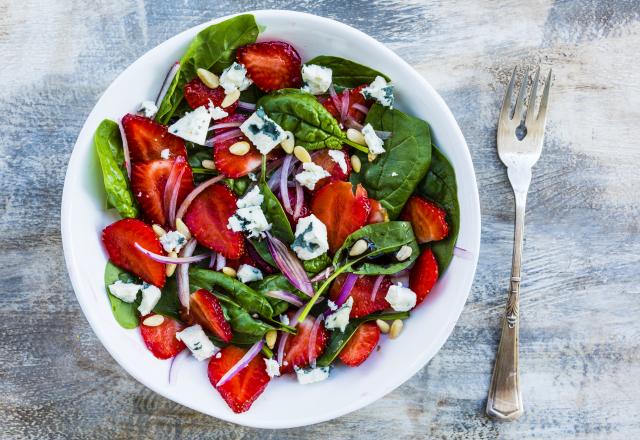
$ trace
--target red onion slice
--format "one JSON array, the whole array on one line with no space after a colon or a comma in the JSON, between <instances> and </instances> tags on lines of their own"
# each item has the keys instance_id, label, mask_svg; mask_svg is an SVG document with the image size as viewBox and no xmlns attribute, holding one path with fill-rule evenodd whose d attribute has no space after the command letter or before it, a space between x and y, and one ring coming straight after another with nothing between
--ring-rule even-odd
<instances>
[{"instance_id":1,"label":"red onion slice","mask_svg":"<svg viewBox=\"0 0 640 440\"><path fill-rule=\"evenodd\" d=\"M201 254L196 256L180 257L171 257L157 254L146 249L136 242L134 242L134 247L155 261L167 264L178 264L193 263L201 261L210 257L206 254Z\"/></svg>"},{"instance_id":2,"label":"red onion slice","mask_svg":"<svg viewBox=\"0 0 640 440\"><path fill-rule=\"evenodd\" d=\"M182 177L186 169L184 165L185 161L184 157L179 156L175 159L172 167L166 182L163 195L163 204L165 212L165 215L171 227L175 227L175 213L179 188L180 186Z\"/></svg>"},{"instance_id":3,"label":"red onion slice","mask_svg":"<svg viewBox=\"0 0 640 440\"><path fill-rule=\"evenodd\" d=\"M352 128L360 131L362 130L364 126L356 121L352 118L348 116L344 124L347 128Z\"/></svg>"},{"instance_id":4,"label":"red onion slice","mask_svg":"<svg viewBox=\"0 0 640 440\"><path fill-rule=\"evenodd\" d=\"M255 356L259 354L264 344L264 340L261 340L255 343L236 364L231 367L220 379L217 383L216 387L222 386L234 377L238 373L243 369L252 361Z\"/></svg>"},{"instance_id":5,"label":"red onion slice","mask_svg":"<svg viewBox=\"0 0 640 440\"><path fill-rule=\"evenodd\" d=\"M295 187L296 191L296 202L293 214L294 219L298 219L301 214L302 207L304 198L303 189L301 185L296 181Z\"/></svg>"},{"instance_id":6,"label":"red onion slice","mask_svg":"<svg viewBox=\"0 0 640 440\"><path fill-rule=\"evenodd\" d=\"M336 306L340 307L347 299L349 296L359 276L353 273L349 273L343 285L339 295L335 302Z\"/></svg>"},{"instance_id":7,"label":"red onion slice","mask_svg":"<svg viewBox=\"0 0 640 440\"><path fill-rule=\"evenodd\" d=\"M210 260L208 267L211 269L214 268L217 257L217 253L215 251L211 251Z\"/></svg>"},{"instance_id":8,"label":"red onion slice","mask_svg":"<svg viewBox=\"0 0 640 440\"><path fill-rule=\"evenodd\" d=\"M308 351L308 358L312 368L316 368L316 341L318 332L324 316L325 315L321 314L315 319L313 326L311 330L307 349Z\"/></svg>"},{"instance_id":9,"label":"red onion slice","mask_svg":"<svg viewBox=\"0 0 640 440\"><path fill-rule=\"evenodd\" d=\"M218 175L204 182L198 186L184 199L177 212L176 217L181 219L183 217L192 201L203 191L210 186L218 182L224 178L224 175Z\"/></svg>"},{"instance_id":10,"label":"red onion slice","mask_svg":"<svg viewBox=\"0 0 640 440\"><path fill-rule=\"evenodd\" d=\"M187 263L178 265L177 281L178 295L181 305L186 308L188 314L189 310L189 297L190 293L189 272L189 263ZM196 239L191 239L183 248L180 254L182 258L186 258L191 257L197 245Z\"/></svg>"},{"instance_id":11,"label":"red onion slice","mask_svg":"<svg viewBox=\"0 0 640 440\"><path fill-rule=\"evenodd\" d=\"M375 301L376 296L380 288L382 282L384 278L384 275L379 275L374 282L374 283L370 299L371 302Z\"/></svg>"},{"instance_id":12,"label":"red onion slice","mask_svg":"<svg viewBox=\"0 0 640 440\"><path fill-rule=\"evenodd\" d=\"M287 340L290 334L285 332L280 332L280 339L278 343L277 356L278 365L282 366L284 359L284 351ZM300 307L293 316L290 320L290 325L295 328L298 324L298 319L305 307Z\"/></svg>"},{"instance_id":13,"label":"red onion slice","mask_svg":"<svg viewBox=\"0 0 640 440\"><path fill-rule=\"evenodd\" d=\"M289 250L288 246L278 239L267 232L267 242L269 250L275 261L285 277L289 280L294 287L311 297L315 294L308 276L298 258Z\"/></svg>"},{"instance_id":14,"label":"red onion slice","mask_svg":"<svg viewBox=\"0 0 640 440\"><path fill-rule=\"evenodd\" d=\"M333 266L330 266L325 269L317 274L309 281L314 282L322 281L326 279L332 274L334 270Z\"/></svg>"},{"instance_id":15,"label":"red onion slice","mask_svg":"<svg viewBox=\"0 0 640 440\"><path fill-rule=\"evenodd\" d=\"M218 253L216 261L216 270L219 271L226 266L226 259L222 254Z\"/></svg>"},{"instance_id":16,"label":"red onion slice","mask_svg":"<svg viewBox=\"0 0 640 440\"><path fill-rule=\"evenodd\" d=\"M269 291L265 293L265 296L285 301L298 307L301 307L303 304L301 300L296 296L290 292L286 291L278 290L280 291Z\"/></svg>"},{"instance_id":17,"label":"red onion slice","mask_svg":"<svg viewBox=\"0 0 640 440\"><path fill-rule=\"evenodd\" d=\"M131 176L131 165L130 154L128 146L128 143L122 122L120 119L118 123L122 144L125 167L127 172L127 177L130 178Z\"/></svg>"},{"instance_id":18,"label":"red onion slice","mask_svg":"<svg viewBox=\"0 0 640 440\"><path fill-rule=\"evenodd\" d=\"M180 62L175 62L170 69L167 74L163 82L160 90L156 98L155 103L156 106L159 107L164 99L171 84L173 80L177 74L180 67Z\"/></svg>"},{"instance_id":19,"label":"red onion slice","mask_svg":"<svg viewBox=\"0 0 640 440\"><path fill-rule=\"evenodd\" d=\"M337 111L340 111L341 107L341 102L339 97L336 92L334 87L332 83L328 89L330 97Z\"/></svg>"},{"instance_id":20,"label":"red onion slice","mask_svg":"<svg viewBox=\"0 0 640 440\"><path fill-rule=\"evenodd\" d=\"M345 123L344 122L348 116L350 100L349 96L349 92L346 88L342 93L341 104L341 110L340 108L341 116L341 122Z\"/></svg>"},{"instance_id":21,"label":"red onion slice","mask_svg":"<svg viewBox=\"0 0 640 440\"><path fill-rule=\"evenodd\" d=\"M351 107L361 112L366 115L369 111L369 108L359 103L355 103L351 105L353 106Z\"/></svg>"},{"instance_id":22,"label":"red onion slice","mask_svg":"<svg viewBox=\"0 0 640 440\"><path fill-rule=\"evenodd\" d=\"M287 183L290 167L292 161L293 155L287 155L284 160L281 170L280 177L280 195L282 199L284 208L287 213L292 214L293 212L289 195Z\"/></svg>"},{"instance_id":23,"label":"red onion slice","mask_svg":"<svg viewBox=\"0 0 640 440\"><path fill-rule=\"evenodd\" d=\"M182 178L186 171L186 167L182 167L182 169L179 174L172 190L168 212L168 217L170 226L175 228L176 212L177 201L182 180Z\"/></svg>"},{"instance_id":24,"label":"red onion slice","mask_svg":"<svg viewBox=\"0 0 640 440\"><path fill-rule=\"evenodd\" d=\"M250 258L254 261L259 269L263 272L267 274L272 274L275 272L275 268L270 264L265 261L256 250L253 244L247 240L245 247L248 253Z\"/></svg>"},{"instance_id":25,"label":"red onion slice","mask_svg":"<svg viewBox=\"0 0 640 440\"><path fill-rule=\"evenodd\" d=\"M209 131L213 131L221 129L232 128L236 128L241 126L243 122L237 121L235 122L229 122L214 124L207 130Z\"/></svg>"},{"instance_id":26,"label":"red onion slice","mask_svg":"<svg viewBox=\"0 0 640 440\"><path fill-rule=\"evenodd\" d=\"M232 129L234 130L229 130L224 132L209 139L205 142L211 142L211 146L212 146L216 143L221 142L238 137L242 136L243 134L241 130L239 129Z\"/></svg>"},{"instance_id":27,"label":"red onion slice","mask_svg":"<svg viewBox=\"0 0 640 440\"><path fill-rule=\"evenodd\" d=\"M255 111L256 109L256 104L254 104L242 101L238 101L238 109L246 111Z\"/></svg>"}]
</instances>

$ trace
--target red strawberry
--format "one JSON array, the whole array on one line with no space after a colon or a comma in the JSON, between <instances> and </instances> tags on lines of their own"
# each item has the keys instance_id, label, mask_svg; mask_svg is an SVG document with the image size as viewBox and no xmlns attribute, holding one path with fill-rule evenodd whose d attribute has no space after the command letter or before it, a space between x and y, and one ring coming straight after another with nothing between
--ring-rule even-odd
<instances>
[{"instance_id":1,"label":"red strawberry","mask_svg":"<svg viewBox=\"0 0 640 440\"><path fill-rule=\"evenodd\" d=\"M162 246L152 228L141 220L126 218L118 221L108 226L103 230L102 239L110 259L113 264L132 273L147 282L161 288L165 285L165 265L150 258L135 247L136 242L146 250L159 254L164 254Z\"/></svg>"},{"instance_id":2,"label":"red strawberry","mask_svg":"<svg viewBox=\"0 0 640 440\"><path fill-rule=\"evenodd\" d=\"M194 320L206 329L212 332L222 340L227 343L231 342L232 336L232 331L230 325L225 319L222 309L218 300L212 293L204 289L200 289L190 295L190 310Z\"/></svg>"},{"instance_id":3,"label":"red strawberry","mask_svg":"<svg viewBox=\"0 0 640 440\"><path fill-rule=\"evenodd\" d=\"M351 182L333 181L315 192L311 202L311 212L317 216L327 227L329 247L331 252L335 252L343 243L347 236L365 225L370 212L371 206L365 190L359 183L354 194Z\"/></svg>"},{"instance_id":4,"label":"red strawberry","mask_svg":"<svg viewBox=\"0 0 640 440\"><path fill-rule=\"evenodd\" d=\"M155 314L150 314L141 318L140 332L147 348L151 351L154 356L160 359L168 359L173 357L182 351L185 347L184 343L176 339L176 333L184 329L184 325L177 321L165 316L162 324L155 326L148 326L144 325L144 320Z\"/></svg>"},{"instance_id":5,"label":"red strawberry","mask_svg":"<svg viewBox=\"0 0 640 440\"><path fill-rule=\"evenodd\" d=\"M371 205L371 211L367 220L367 224L380 223L389 221L389 217L387 211L381 204L378 200L370 199Z\"/></svg>"},{"instance_id":6,"label":"red strawberry","mask_svg":"<svg viewBox=\"0 0 640 440\"><path fill-rule=\"evenodd\" d=\"M122 123L127 141L130 158L133 163L145 161L162 159L162 150L169 149L169 158L173 158L177 156L187 157L187 154L184 140L169 133L167 127L156 122L148 118L136 115L128 114L122 118Z\"/></svg>"},{"instance_id":7,"label":"red strawberry","mask_svg":"<svg viewBox=\"0 0 640 440\"><path fill-rule=\"evenodd\" d=\"M244 252L244 238L240 232L235 232L227 228L229 218L235 213L237 198L226 185L217 183L207 188L196 197L189 206L183 220L200 244L221 254L227 258L238 259Z\"/></svg>"},{"instance_id":8,"label":"red strawberry","mask_svg":"<svg viewBox=\"0 0 640 440\"><path fill-rule=\"evenodd\" d=\"M295 225L299 218L305 217L309 215L309 209L307 200L304 190L302 193L302 203L301 207L297 216L290 214L285 209L285 213L290 223L295 229ZM291 207L295 215L295 209L297 202L297 192L295 188L288 188L289 199ZM278 199L279 198L284 209L284 204L283 199L279 193Z\"/></svg>"},{"instance_id":9,"label":"red strawberry","mask_svg":"<svg viewBox=\"0 0 640 440\"><path fill-rule=\"evenodd\" d=\"M220 107L226 95L223 88L219 87L212 89L206 86L199 78L196 78L184 86L184 97L190 107L193 109L203 106L208 107L210 103L217 107ZM237 99L234 103L223 109L230 114L234 113L238 105Z\"/></svg>"},{"instance_id":10,"label":"red strawberry","mask_svg":"<svg viewBox=\"0 0 640 440\"><path fill-rule=\"evenodd\" d=\"M317 190L323 186L334 180L347 181L351 172L350 156L343 150L333 150L323 149L314 153L312 157L315 164L321 167L331 175L316 182L315 190ZM340 155L345 159L343 164L346 168L346 171L343 170L339 163L335 161L331 155Z\"/></svg>"},{"instance_id":11,"label":"red strawberry","mask_svg":"<svg viewBox=\"0 0 640 440\"><path fill-rule=\"evenodd\" d=\"M381 332L376 323L372 322L367 322L360 325L354 334L345 346L338 356L343 363L351 367L355 367L363 363L370 355L378 343Z\"/></svg>"},{"instance_id":12,"label":"red strawberry","mask_svg":"<svg viewBox=\"0 0 640 440\"><path fill-rule=\"evenodd\" d=\"M167 181L175 164L176 169L174 171L176 179L184 169L178 192L177 203L178 208L181 203L194 188L192 171L189 165L186 161L179 160L176 162L173 160L156 160L146 162L134 163L132 168L131 181L132 191L136 197L148 221L160 225L165 225L169 222L166 215L168 207L164 202L165 198L165 189ZM170 201L170 193L167 198Z\"/></svg>"},{"instance_id":13,"label":"red strawberry","mask_svg":"<svg viewBox=\"0 0 640 440\"><path fill-rule=\"evenodd\" d=\"M385 276L380 284L377 292L373 300L371 298L378 275L370 276L363 275L358 278L351 291L350 295L353 299L353 304L350 316L352 318L356 318L387 309L389 305L385 298L388 290L391 285L390 277ZM330 288L329 298L335 301L341 293L343 283L348 275L344 274L337 277Z\"/></svg>"},{"instance_id":14,"label":"red strawberry","mask_svg":"<svg viewBox=\"0 0 640 440\"><path fill-rule=\"evenodd\" d=\"M213 387L217 390L228 405L235 413L241 413L249 410L252 404L264 390L271 379L266 372L264 358L260 355L253 358L246 367L241 370L232 378L221 386L216 388L216 385L226 372L230 370L245 354L247 350L231 345L220 351L220 358L216 355L210 359L208 367L208 376Z\"/></svg>"},{"instance_id":15,"label":"red strawberry","mask_svg":"<svg viewBox=\"0 0 640 440\"><path fill-rule=\"evenodd\" d=\"M417 300L416 305L421 303L426 297L433 287L438 279L439 273L437 262L431 249L425 249L417 260L410 273L410 280L409 285L410 289L416 293Z\"/></svg>"},{"instance_id":16,"label":"red strawberry","mask_svg":"<svg viewBox=\"0 0 640 440\"><path fill-rule=\"evenodd\" d=\"M401 219L407 221L411 222L416 238L419 243L442 240L448 235L449 227L446 221L446 212L436 204L419 196L412 196L406 204L401 214Z\"/></svg>"},{"instance_id":17,"label":"red strawberry","mask_svg":"<svg viewBox=\"0 0 640 440\"><path fill-rule=\"evenodd\" d=\"M214 143L214 162L217 170L226 176L232 178L236 178L244 176L260 167L262 159L262 156L255 146L250 143L250 148L249 152L241 156L236 155L229 152L229 148L234 144L241 141L249 141L243 135Z\"/></svg>"},{"instance_id":18,"label":"red strawberry","mask_svg":"<svg viewBox=\"0 0 640 440\"><path fill-rule=\"evenodd\" d=\"M294 366L305 367L309 365L309 345L312 329L315 321L314 317L308 316L303 322L298 324L296 328L298 333L295 335L289 335L285 345L284 354L284 360L281 369L282 374L294 372ZM328 333L323 324L320 323L313 348L316 359L322 354L328 342ZM291 318L293 314L291 313L289 317Z\"/></svg>"},{"instance_id":19,"label":"red strawberry","mask_svg":"<svg viewBox=\"0 0 640 440\"><path fill-rule=\"evenodd\" d=\"M336 119L341 120L341 112L344 100L348 98L348 109L347 116L354 120L355 122L360 123L364 122L366 115L365 113L358 109L353 107L353 104L358 104L368 108L372 106L373 100L365 100L364 96L359 92L368 85L362 85L350 90L345 89L342 93L338 94L336 98L329 97L319 99L322 104Z\"/></svg>"},{"instance_id":20,"label":"red strawberry","mask_svg":"<svg viewBox=\"0 0 640 440\"><path fill-rule=\"evenodd\" d=\"M279 41L270 41L268 42L260 42L247 45L237 50L237 58L240 63L244 65L247 70L249 79L252 79L256 86L265 92L269 92L284 88L298 88L302 85L301 70L301 58L295 49L287 43Z\"/></svg>"}]
</instances>

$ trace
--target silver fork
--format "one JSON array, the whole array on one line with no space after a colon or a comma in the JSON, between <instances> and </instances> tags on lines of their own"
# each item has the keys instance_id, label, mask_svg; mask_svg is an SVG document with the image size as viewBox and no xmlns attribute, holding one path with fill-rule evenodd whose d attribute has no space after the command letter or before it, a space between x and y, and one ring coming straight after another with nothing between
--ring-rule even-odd
<instances>
[{"instance_id":1,"label":"silver fork","mask_svg":"<svg viewBox=\"0 0 640 440\"><path fill-rule=\"evenodd\" d=\"M524 75L513 113L510 110L517 70L514 70L504 98L498 122L497 143L499 157L507 168L508 177L514 191L516 208L514 240L510 286L502 327L501 337L489 392L486 411L488 415L500 420L514 420L523 414L523 407L519 376L518 357L519 322L519 304L521 273L521 259L525 213L526 198L531 179L531 168L539 159L543 144L551 79L551 69L548 74L537 115L535 107L540 70L539 66L535 74L527 104L525 100L529 77L527 68Z\"/></svg>"}]
</instances>

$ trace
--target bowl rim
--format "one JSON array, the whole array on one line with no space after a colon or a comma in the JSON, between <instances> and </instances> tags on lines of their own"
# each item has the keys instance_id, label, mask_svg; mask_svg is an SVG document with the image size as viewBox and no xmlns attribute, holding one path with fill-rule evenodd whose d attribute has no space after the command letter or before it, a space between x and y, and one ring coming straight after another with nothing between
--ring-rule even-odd
<instances>
[{"instance_id":1,"label":"bowl rim","mask_svg":"<svg viewBox=\"0 0 640 440\"><path fill-rule=\"evenodd\" d=\"M461 130L451 111L437 91L416 70L397 54L376 39L361 31L337 20L308 13L289 10L271 9L261 9L234 13L209 20L191 27L171 37L150 49L130 64L114 79L100 97L87 117L75 143L69 161L66 172L61 207L61 233L66 266L77 299L85 317L101 343L118 364L128 373L145 386L166 398L197 411L232 423L255 428L278 429L306 426L331 420L359 409L383 397L411 378L430 361L441 348L450 335L461 314L471 289L477 267L480 248L481 224L479 197L476 177L470 152ZM460 171L466 175L473 190L471 196L471 210L477 219L473 227L473 236L467 237L469 246L472 250L470 275L464 289L466 293L460 296L455 306L456 313L434 338L438 341L432 354L427 353L416 359L400 374L387 382L385 386L366 396L354 399L352 403L335 410L317 414L312 413L307 418L297 419L289 423L262 423L252 421L250 412L238 414L227 412L215 415L200 409L183 397L171 395L152 381L137 372L118 353L107 335L91 317L89 300L78 293L81 289L82 280L76 268L76 255L71 243L72 226L69 213L73 197L70 188L73 171L79 166L79 154L75 154L79 145L95 127L90 123L105 97L112 92L134 64L151 57L157 52L161 52L172 40L196 33L205 27L242 14L253 14L257 20L274 16L317 21L317 23L335 27L360 39L384 53L410 73L415 81L426 90L437 103L452 126L455 138L452 142L458 143L464 147L461 152L466 169Z\"/></svg>"}]
</instances>

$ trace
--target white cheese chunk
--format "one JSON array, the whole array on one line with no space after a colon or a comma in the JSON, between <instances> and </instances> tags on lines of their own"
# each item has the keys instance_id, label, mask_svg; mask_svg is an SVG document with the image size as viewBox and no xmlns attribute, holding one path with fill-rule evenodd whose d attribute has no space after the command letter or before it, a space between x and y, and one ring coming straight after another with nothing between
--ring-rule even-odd
<instances>
[{"instance_id":1,"label":"white cheese chunk","mask_svg":"<svg viewBox=\"0 0 640 440\"><path fill-rule=\"evenodd\" d=\"M257 268L247 264L243 264L239 266L237 273L237 277L241 282L246 284L250 282L262 280L263 276L262 272Z\"/></svg>"},{"instance_id":2,"label":"white cheese chunk","mask_svg":"<svg viewBox=\"0 0 640 440\"><path fill-rule=\"evenodd\" d=\"M304 385L319 382L325 380L329 377L330 367L308 368L300 368L296 366L294 368L299 383Z\"/></svg>"},{"instance_id":3,"label":"white cheese chunk","mask_svg":"<svg viewBox=\"0 0 640 440\"><path fill-rule=\"evenodd\" d=\"M283 314L284 315L280 315L279 320L280 318L280 322L284 325L289 325L290 321L288 316Z\"/></svg>"},{"instance_id":4,"label":"white cheese chunk","mask_svg":"<svg viewBox=\"0 0 640 440\"><path fill-rule=\"evenodd\" d=\"M346 174L348 170L348 168L344 152L340 150L333 150L331 149L327 151L329 155L332 160L339 165L340 168L343 173Z\"/></svg>"},{"instance_id":5,"label":"white cheese chunk","mask_svg":"<svg viewBox=\"0 0 640 440\"><path fill-rule=\"evenodd\" d=\"M196 324L176 333L176 338L184 343L189 349L197 360L201 361L209 358L218 352L220 349L212 343L203 330L201 326Z\"/></svg>"},{"instance_id":6,"label":"white cheese chunk","mask_svg":"<svg viewBox=\"0 0 640 440\"><path fill-rule=\"evenodd\" d=\"M138 113L140 113L144 116L151 119L154 118L157 113L158 109L154 102L149 100L144 100L146 101L141 102L138 109Z\"/></svg>"},{"instance_id":7,"label":"white cheese chunk","mask_svg":"<svg viewBox=\"0 0 640 440\"><path fill-rule=\"evenodd\" d=\"M153 309L157 304L161 296L161 292L159 288L155 286L150 284L144 283L142 289L142 299L138 310L142 316L148 315Z\"/></svg>"},{"instance_id":8,"label":"white cheese chunk","mask_svg":"<svg viewBox=\"0 0 640 440\"><path fill-rule=\"evenodd\" d=\"M295 239L291 246L292 250L296 253L299 258L303 260L310 260L323 254L329 250L327 235L327 228L313 213L308 216L300 218L296 224Z\"/></svg>"},{"instance_id":9,"label":"white cheese chunk","mask_svg":"<svg viewBox=\"0 0 640 440\"><path fill-rule=\"evenodd\" d=\"M125 283L121 280L117 280L114 284L109 285L109 289L110 293L125 302L130 303L134 302L136 299L138 291L142 288L142 285L134 283Z\"/></svg>"},{"instance_id":10,"label":"white cheese chunk","mask_svg":"<svg viewBox=\"0 0 640 440\"><path fill-rule=\"evenodd\" d=\"M371 124L367 124L362 128L362 133L370 153L375 154L381 154L386 151L383 146L384 142L376 133Z\"/></svg>"},{"instance_id":11,"label":"white cheese chunk","mask_svg":"<svg viewBox=\"0 0 640 440\"><path fill-rule=\"evenodd\" d=\"M270 378L273 378L277 376L280 376L280 367L276 359L270 358L271 359L264 358L265 363L266 365L265 369Z\"/></svg>"},{"instance_id":12,"label":"white cheese chunk","mask_svg":"<svg viewBox=\"0 0 640 440\"><path fill-rule=\"evenodd\" d=\"M345 331L346 327L349 323L349 317L353 304L353 298L350 296L337 310L328 316L325 321L325 327L331 330L340 329L341 333Z\"/></svg>"},{"instance_id":13,"label":"white cheese chunk","mask_svg":"<svg viewBox=\"0 0 640 440\"><path fill-rule=\"evenodd\" d=\"M236 90L244 91L253 83L247 76L247 71L244 65L235 62L223 71L220 77L220 84L227 94Z\"/></svg>"},{"instance_id":14,"label":"white cheese chunk","mask_svg":"<svg viewBox=\"0 0 640 440\"><path fill-rule=\"evenodd\" d=\"M301 73L302 73L302 78L305 84L303 90L315 95L323 94L326 93L330 86L332 81L332 69L326 67L310 64L312 65L303 65Z\"/></svg>"},{"instance_id":15,"label":"white cheese chunk","mask_svg":"<svg viewBox=\"0 0 640 440\"><path fill-rule=\"evenodd\" d=\"M237 208L244 208L254 206L261 206L264 200L264 196L262 195L258 186L255 186L241 198L236 202Z\"/></svg>"},{"instance_id":16,"label":"white cheese chunk","mask_svg":"<svg viewBox=\"0 0 640 440\"><path fill-rule=\"evenodd\" d=\"M403 312L410 310L416 305L416 293L411 290L411 289L404 287L400 284L390 286L385 297L386 300L394 310Z\"/></svg>"},{"instance_id":17,"label":"white cheese chunk","mask_svg":"<svg viewBox=\"0 0 640 440\"><path fill-rule=\"evenodd\" d=\"M178 253L186 243L187 241L186 237L181 233L177 231L171 231L160 237L159 241L162 245L164 249L167 253L173 252Z\"/></svg>"},{"instance_id":18,"label":"white cheese chunk","mask_svg":"<svg viewBox=\"0 0 640 440\"><path fill-rule=\"evenodd\" d=\"M211 115L205 106L201 106L188 113L169 127L169 132L188 141L201 145L205 144L208 128L211 121Z\"/></svg>"},{"instance_id":19,"label":"white cheese chunk","mask_svg":"<svg viewBox=\"0 0 640 440\"><path fill-rule=\"evenodd\" d=\"M266 155L283 141L286 137L286 133L277 123L267 116L263 108L259 107L239 128L249 140L254 144L261 154Z\"/></svg>"},{"instance_id":20,"label":"white cheese chunk","mask_svg":"<svg viewBox=\"0 0 640 440\"><path fill-rule=\"evenodd\" d=\"M325 177L327 177L331 175L323 168L311 162L302 163L303 171L297 174L295 178L301 185L306 187L311 190L314 190L317 182Z\"/></svg>"},{"instance_id":21,"label":"white cheese chunk","mask_svg":"<svg viewBox=\"0 0 640 440\"><path fill-rule=\"evenodd\" d=\"M361 94L367 99L375 99L383 106L392 108L394 102L393 85L389 83L381 76L377 76L373 82L368 86L361 90Z\"/></svg>"},{"instance_id":22,"label":"white cheese chunk","mask_svg":"<svg viewBox=\"0 0 640 440\"><path fill-rule=\"evenodd\" d=\"M161 151L160 155L162 159L166 160L169 159L170 155L170 150L167 148L166 148L162 150Z\"/></svg>"},{"instance_id":23,"label":"white cheese chunk","mask_svg":"<svg viewBox=\"0 0 640 440\"><path fill-rule=\"evenodd\" d=\"M249 238L263 237L266 235L265 232L271 229L271 225L267 220L262 210L258 205L245 208L239 208L233 216L229 218L227 227L236 232L247 232Z\"/></svg>"},{"instance_id":24,"label":"white cheese chunk","mask_svg":"<svg viewBox=\"0 0 640 440\"><path fill-rule=\"evenodd\" d=\"M226 112L223 108L219 107L216 107L210 99L209 102L208 110L213 120L217 120L222 119L228 116L228 112Z\"/></svg>"}]
</instances>

